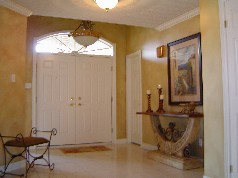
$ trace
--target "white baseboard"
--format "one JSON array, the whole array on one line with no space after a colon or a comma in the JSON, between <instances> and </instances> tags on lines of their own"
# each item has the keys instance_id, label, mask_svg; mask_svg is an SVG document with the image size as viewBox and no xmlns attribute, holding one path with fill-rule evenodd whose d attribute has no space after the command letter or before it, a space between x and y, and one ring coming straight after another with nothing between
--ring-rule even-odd
<instances>
[{"instance_id":1,"label":"white baseboard","mask_svg":"<svg viewBox=\"0 0 238 178\"><path fill-rule=\"evenodd\" d=\"M141 146L142 149L149 150L158 150L157 146L145 143L142 143Z\"/></svg>"},{"instance_id":2,"label":"white baseboard","mask_svg":"<svg viewBox=\"0 0 238 178\"><path fill-rule=\"evenodd\" d=\"M209 177L204 175L203 178L211 178Z\"/></svg>"},{"instance_id":3,"label":"white baseboard","mask_svg":"<svg viewBox=\"0 0 238 178\"><path fill-rule=\"evenodd\" d=\"M126 144L127 142L127 138L123 138L125 139L117 139L115 144Z\"/></svg>"},{"instance_id":4,"label":"white baseboard","mask_svg":"<svg viewBox=\"0 0 238 178\"><path fill-rule=\"evenodd\" d=\"M8 167L7 172L9 172L14 171L19 169L24 168L26 163L25 164L25 160L20 161L16 162L10 164ZM0 166L0 170L4 170L4 166Z\"/></svg>"}]
</instances>

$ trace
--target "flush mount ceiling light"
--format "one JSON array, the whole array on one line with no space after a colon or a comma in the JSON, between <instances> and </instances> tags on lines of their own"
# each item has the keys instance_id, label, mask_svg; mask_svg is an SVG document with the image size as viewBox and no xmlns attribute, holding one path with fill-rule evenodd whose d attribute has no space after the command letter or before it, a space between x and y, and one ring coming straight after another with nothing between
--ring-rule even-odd
<instances>
[{"instance_id":1,"label":"flush mount ceiling light","mask_svg":"<svg viewBox=\"0 0 238 178\"><path fill-rule=\"evenodd\" d=\"M100 8L105 9L107 13L109 10L109 9L113 9L118 3L118 0L94 0Z\"/></svg>"},{"instance_id":2,"label":"flush mount ceiling light","mask_svg":"<svg viewBox=\"0 0 238 178\"><path fill-rule=\"evenodd\" d=\"M98 40L101 35L100 33L93 31L93 25L91 21L81 21L80 25L72 32L67 36L71 37L72 36L75 41L79 44L84 46L85 47L86 47L93 44Z\"/></svg>"}]
</instances>

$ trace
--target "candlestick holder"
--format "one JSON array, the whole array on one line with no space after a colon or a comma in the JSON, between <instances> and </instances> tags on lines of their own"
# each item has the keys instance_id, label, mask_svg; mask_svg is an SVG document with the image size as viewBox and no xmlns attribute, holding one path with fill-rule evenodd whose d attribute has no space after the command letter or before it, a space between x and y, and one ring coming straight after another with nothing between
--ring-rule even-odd
<instances>
[{"instance_id":1,"label":"candlestick holder","mask_svg":"<svg viewBox=\"0 0 238 178\"><path fill-rule=\"evenodd\" d=\"M158 88L159 102L159 106L157 110L157 112L162 113L166 112L165 111L163 108L163 99L161 98L162 92L162 88Z\"/></svg>"},{"instance_id":2,"label":"candlestick holder","mask_svg":"<svg viewBox=\"0 0 238 178\"><path fill-rule=\"evenodd\" d=\"M162 98L159 102L159 107L157 111L159 113L164 113L165 111L163 108L163 100Z\"/></svg>"},{"instance_id":3,"label":"candlestick holder","mask_svg":"<svg viewBox=\"0 0 238 178\"><path fill-rule=\"evenodd\" d=\"M151 94L147 94L148 104L148 108L146 112L153 112L153 110L151 108Z\"/></svg>"}]
</instances>

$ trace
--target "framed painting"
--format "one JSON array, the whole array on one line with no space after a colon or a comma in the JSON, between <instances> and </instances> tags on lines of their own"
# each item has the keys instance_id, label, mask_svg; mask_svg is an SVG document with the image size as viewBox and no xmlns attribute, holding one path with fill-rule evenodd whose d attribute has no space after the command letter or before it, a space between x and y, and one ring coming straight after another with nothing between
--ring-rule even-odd
<instances>
[{"instance_id":1,"label":"framed painting","mask_svg":"<svg viewBox=\"0 0 238 178\"><path fill-rule=\"evenodd\" d=\"M201 35L202 34L198 33L178 40L167 44L168 50L168 70L169 102L170 105L178 105L184 103L188 103L193 102L202 105L203 101L202 80L202 66L201 43Z\"/></svg>"}]
</instances>

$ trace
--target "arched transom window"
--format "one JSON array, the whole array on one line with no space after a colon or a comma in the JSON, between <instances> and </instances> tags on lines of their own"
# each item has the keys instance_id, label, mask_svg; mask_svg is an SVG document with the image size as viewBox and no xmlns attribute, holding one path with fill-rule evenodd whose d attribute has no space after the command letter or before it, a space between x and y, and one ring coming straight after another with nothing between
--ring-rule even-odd
<instances>
[{"instance_id":1,"label":"arched transom window","mask_svg":"<svg viewBox=\"0 0 238 178\"><path fill-rule=\"evenodd\" d=\"M113 46L109 43L101 39L100 39L92 45L89 46L85 48L85 47L75 42L73 38L72 37L68 37L69 32L66 32L62 33L58 33L51 35L45 37L38 40L37 41L36 48L36 52L41 53L70 53L75 51L81 54L94 55L100 55L113 56Z\"/></svg>"}]
</instances>

